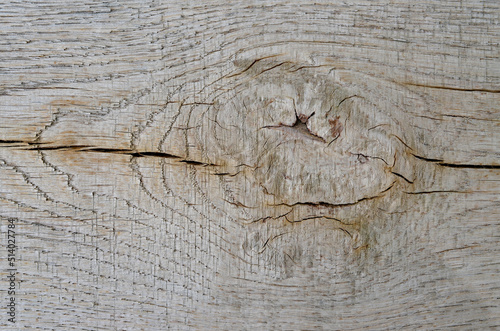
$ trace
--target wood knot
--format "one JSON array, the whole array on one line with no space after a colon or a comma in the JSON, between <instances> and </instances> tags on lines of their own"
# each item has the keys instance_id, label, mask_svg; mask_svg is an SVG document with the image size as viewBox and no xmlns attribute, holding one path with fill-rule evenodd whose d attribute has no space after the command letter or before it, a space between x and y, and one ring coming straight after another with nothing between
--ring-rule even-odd
<instances>
[{"instance_id":1,"label":"wood knot","mask_svg":"<svg viewBox=\"0 0 500 331\"><path fill-rule=\"evenodd\" d=\"M255 208L262 211L262 205L275 206L280 204L289 206L302 203L351 204L363 199L377 196L393 184L394 178L387 169L386 158L393 157L378 147L391 145L390 139L368 129L377 124L372 121L374 111L363 104L364 100L360 91L350 91L351 84L342 84L331 71L324 68L302 68L298 70L290 63L279 65L258 61L238 76L237 90L219 96L215 105L206 114L211 120L205 121L201 130L207 133L203 139L205 152L216 164L251 165L251 171L245 171L241 183L237 183L237 176L230 178L233 184L243 186L233 190L237 196L235 200L246 206L260 206ZM360 160L359 153L367 156ZM378 145L372 142L385 140Z\"/></svg>"}]
</instances>

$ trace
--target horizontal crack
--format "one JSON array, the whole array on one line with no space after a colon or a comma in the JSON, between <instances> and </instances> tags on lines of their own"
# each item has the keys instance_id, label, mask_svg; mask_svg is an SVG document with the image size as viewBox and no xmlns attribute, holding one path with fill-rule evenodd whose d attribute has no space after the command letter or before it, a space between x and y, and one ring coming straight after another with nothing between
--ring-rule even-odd
<instances>
[{"instance_id":1,"label":"horizontal crack","mask_svg":"<svg viewBox=\"0 0 500 331\"><path fill-rule=\"evenodd\" d=\"M137 152L130 154L137 157L148 156L156 157L171 158L181 158L178 156L167 153L159 152Z\"/></svg>"},{"instance_id":2,"label":"horizontal crack","mask_svg":"<svg viewBox=\"0 0 500 331\"><path fill-rule=\"evenodd\" d=\"M500 169L500 165L493 165L473 164L462 164L444 163L438 163L440 166L456 168L464 168L483 169Z\"/></svg>"},{"instance_id":3,"label":"horizontal crack","mask_svg":"<svg viewBox=\"0 0 500 331\"><path fill-rule=\"evenodd\" d=\"M251 223L264 222L270 219L276 220L281 218L285 218L285 220L291 223L293 223L288 220L287 215L289 214L294 210L292 209L285 213L277 216L267 216L261 217L257 219L251 221L249 224Z\"/></svg>"},{"instance_id":4,"label":"horizontal crack","mask_svg":"<svg viewBox=\"0 0 500 331\"><path fill-rule=\"evenodd\" d=\"M193 160L181 160L178 162L182 162L190 165L194 165L209 166L217 166L216 164L208 163L201 162Z\"/></svg>"},{"instance_id":5,"label":"horizontal crack","mask_svg":"<svg viewBox=\"0 0 500 331\"><path fill-rule=\"evenodd\" d=\"M411 156L412 154L415 158L428 162L432 162L434 163L439 162L443 162L443 160L439 159L425 158L427 157L420 156L416 154L413 154L412 152Z\"/></svg>"},{"instance_id":6,"label":"horizontal crack","mask_svg":"<svg viewBox=\"0 0 500 331\"><path fill-rule=\"evenodd\" d=\"M415 181L411 181L402 175L398 173L394 172L390 172L393 174L403 179L407 182L411 184L415 183L413 182Z\"/></svg>"},{"instance_id":7,"label":"horizontal crack","mask_svg":"<svg viewBox=\"0 0 500 331\"><path fill-rule=\"evenodd\" d=\"M405 191L402 193L414 195L422 194L426 194L445 193L459 193L464 194L471 193L466 191L447 190L435 190L433 191L429 191L411 192L405 192Z\"/></svg>"},{"instance_id":8,"label":"horizontal crack","mask_svg":"<svg viewBox=\"0 0 500 331\"><path fill-rule=\"evenodd\" d=\"M348 227L352 227L352 225L345 222L337 218L328 216L310 216L297 220L293 221L289 221L287 217L285 216L286 220L291 223L299 223L305 221L319 219L325 219L335 221L341 224L337 229L341 230L342 231L348 235L351 239L353 239L353 235L352 234L347 228Z\"/></svg>"},{"instance_id":9,"label":"horizontal crack","mask_svg":"<svg viewBox=\"0 0 500 331\"><path fill-rule=\"evenodd\" d=\"M480 245L476 244L478 245L471 245L460 247L452 248L439 251L435 252L435 254L439 254L455 250L471 249L472 248L480 247Z\"/></svg>"},{"instance_id":10,"label":"horizontal crack","mask_svg":"<svg viewBox=\"0 0 500 331\"><path fill-rule=\"evenodd\" d=\"M310 216L306 217L292 222L295 223L310 220L319 219L323 219L332 220L337 222L345 226L349 226L351 225L337 218L328 216Z\"/></svg>"},{"instance_id":11,"label":"horizontal crack","mask_svg":"<svg viewBox=\"0 0 500 331\"><path fill-rule=\"evenodd\" d=\"M387 165L389 165L386 160L381 157L375 156L366 155L361 153L356 153L348 152L352 155L357 156L359 161L362 163L366 162L366 160L364 162L363 159L377 159L378 159L382 161Z\"/></svg>"},{"instance_id":12,"label":"horizontal crack","mask_svg":"<svg viewBox=\"0 0 500 331\"><path fill-rule=\"evenodd\" d=\"M260 58L254 60L251 64L241 71L237 73L232 74L226 77L227 78L231 78L236 76L241 75L249 70L257 63L263 60L264 60L275 57L281 55L279 54L275 55L273 55ZM278 66L283 64L284 63L279 63ZM269 70L273 68L268 69Z\"/></svg>"},{"instance_id":13,"label":"horizontal crack","mask_svg":"<svg viewBox=\"0 0 500 331\"><path fill-rule=\"evenodd\" d=\"M28 147L23 149L26 150L35 150L39 151L52 150L71 150L69 149L75 150L79 150L92 147L93 146L85 145L69 145L49 146L45 146L35 145L35 147Z\"/></svg>"},{"instance_id":14,"label":"horizontal crack","mask_svg":"<svg viewBox=\"0 0 500 331\"><path fill-rule=\"evenodd\" d=\"M289 204L287 203L281 203L269 205L270 206L281 206L294 207L300 205L310 206L317 207L338 208L343 207L352 206L364 201L372 200L378 198L383 197L383 194L387 192L394 186L395 182L392 182L388 187L381 191L378 195L370 197L365 197L353 202L347 203L341 203L337 204L323 201L313 202L297 202Z\"/></svg>"},{"instance_id":15,"label":"horizontal crack","mask_svg":"<svg viewBox=\"0 0 500 331\"><path fill-rule=\"evenodd\" d=\"M500 164L468 164L452 163L444 162L444 160L438 159L427 158L419 155L414 154L410 154L412 155L416 158L427 162L436 163L436 164L444 167L459 168L483 169L500 169Z\"/></svg>"},{"instance_id":16,"label":"horizontal crack","mask_svg":"<svg viewBox=\"0 0 500 331\"><path fill-rule=\"evenodd\" d=\"M137 151L129 149L124 149L102 148L93 147L89 145L69 145L47 146L41 146L37 144L34 144L34 147L28 147L23 149L26 150L44 151L55 150L74 150L80 152L90 152L105 153L122 154L129 155L133 157L156 157L163 158L182 159L178 161L181 162L192 165L211 166L218 166L215 164L202 162L194 160L183 159L182 157L175 155L167 153L161 152ZM13 142L9 140L9 143L18 143L18 141Z\"/></svg>"},{"instance_id":17,"label":"horizontal crack","mask_svg":"<svg viewBox=\"0 0 500 331\"><path fill-rule=\"evenodd\" d=\"M405 85L419 87L429 88L436 89L440 89L456 91L467 92L479 92L496 93L500 93L500 90L496 89L488 89L484 88L482 89L472 89L453 87L444 86L430 85L421 84L407 83L403 84Z\"/></svg>"},{"instance_id":18,"label":"horizontal crack","mask_svg":"<svg viewBox=\"0 0 500 331\"><path fill-rule=\"evenodd\" d=\"M381 197L380 194L379 196L369 197L362 198L354 202L348 203L342 203L336 204L322 201L314 202L296 202L291 204L285 203L273 204L269 206L282 206L293 207L301 205L317 207L320 207L335 208L351 206L355 205L363 201L371 200L377 198ZM391 187L392 189L392 184L389 188L384 190L383 192L387 192Z\"/></svg>"},{"instance_id":19,"label":"horizontal crack","mask_svg":"<svg viewBox=\"0 0 500 331\"><path fill-rule=\"evenodd\" d=\"M307 127L305 124L301 123L299 124L295 124L291 126L287 125L283 125L265 126L261 128L270 129L276 129L280 130L284 132L296 132L302 134L310 139L326 143L326 141L321 137L312 133Z\"/></svg>"},{"instance_id":20,"label":"horizontal crack","mask_svg":"<svg viewBox=\"0 0 500 331\"><path fill-rule=\"evenodd\" d=\"M25 143L29 143L29 142L21 140L0 140L0 143L3 144L12 144Z\"/></svg>"}]
</instances>

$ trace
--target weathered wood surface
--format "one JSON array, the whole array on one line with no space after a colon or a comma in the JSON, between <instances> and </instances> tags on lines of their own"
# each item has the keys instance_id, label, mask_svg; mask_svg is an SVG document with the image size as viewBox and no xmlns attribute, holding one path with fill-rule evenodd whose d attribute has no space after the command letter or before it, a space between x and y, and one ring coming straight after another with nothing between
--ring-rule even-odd
<instances>
[{"instance_id":1,"label":"weathered wood surface","mask_svg":"<svg viewBox=\"0 0 500 331\"><path fill-rule=\"evenodd\" d=\"M500 327L500 21L499 1L406 1L301 1L204 1L110 1L3 1L0 8L0 213L4 235L9 218L17 223L18 264L17 321L13 326L2 313L1 329L115 330L212 329L483 329ZM6 236L2 235L2 280L6 277ZM7 282L0 289L6 299Z\"/></svg>"}]
</instances>

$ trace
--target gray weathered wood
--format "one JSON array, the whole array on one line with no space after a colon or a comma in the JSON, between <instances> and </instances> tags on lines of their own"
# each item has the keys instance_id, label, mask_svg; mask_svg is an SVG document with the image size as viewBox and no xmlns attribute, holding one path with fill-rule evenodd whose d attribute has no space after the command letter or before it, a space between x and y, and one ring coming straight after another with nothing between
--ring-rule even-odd
<instances>
[{"instance_id":1,"label":"gray weathered wood","mask_svg":"<svg viewBox=\"0 0 500 331\"><path fill-rule=\"evenodd\" d=\"M500 3L496 1L300 1L137 1L101 2L83 1L1 1L0 12L0 191L2 306L1 328L62 330L265 329L481 329L500 328ZM7 241L8 219L16 223L17 259L16 324L7 321Z\"/></svg>"}]
</instances>

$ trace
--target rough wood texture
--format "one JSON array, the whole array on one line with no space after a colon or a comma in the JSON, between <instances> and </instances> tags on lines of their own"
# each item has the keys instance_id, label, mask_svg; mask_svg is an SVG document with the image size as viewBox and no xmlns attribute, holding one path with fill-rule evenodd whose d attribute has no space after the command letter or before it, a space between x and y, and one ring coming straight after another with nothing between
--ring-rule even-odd
<instances>
[{"instance_id":1,"label":"rough wood texture","mask_svg":"<svg viewBox=\"0 0 500 331\"><path fill-rule=\"evenodd\" d=\"M17 321L13 326L2 313L1 328L58 330L269 329L500 329L500 4L498 0L364 1L232 1L176 1L157 1L3 1L0 8L0 220L5 235L9 219L17 222ZM6 235L2 236L2 280L7 279ZM1 290L5 299L8 285L4 280Z\"/></svg>"}]
</instances>

